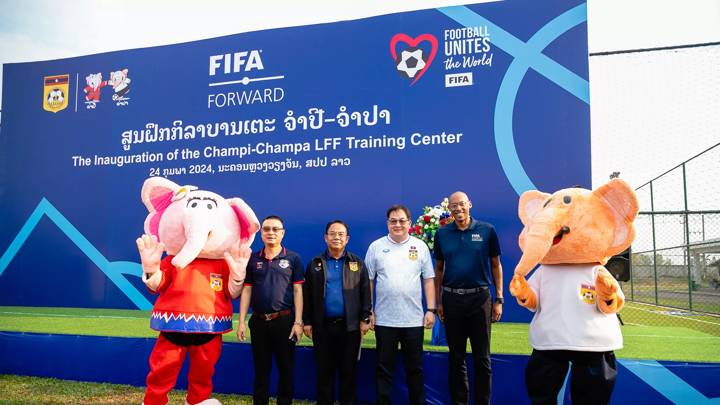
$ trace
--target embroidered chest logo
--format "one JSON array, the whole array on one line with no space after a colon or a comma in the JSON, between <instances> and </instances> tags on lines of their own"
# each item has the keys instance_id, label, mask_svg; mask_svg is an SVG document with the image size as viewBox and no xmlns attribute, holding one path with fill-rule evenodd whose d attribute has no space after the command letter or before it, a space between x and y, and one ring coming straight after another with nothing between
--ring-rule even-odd
<instances>
[{"instance_id":1,"label":"embroidered chest logo","mask_svg":"<svg viewBox=\"0 0 720 405\"><path fill-rule=\"evenodd\" d=\"M358 263L359 262L350 262L348 263L349 267L349 270L355 272L357 272L359 268Z\"/></svg>"},{"instance_id":2,"label":"embroidered chest logo","mask_svg":"<svg viewBox=\"0 0 720 405\"><path fill-rule=\"evenodd\" d=\"M474 242L482 242L483 240L482 236L479 234L472 234L471 236L471 240Z\"/></svg>"},{"instance_id":3,"label":"embroidered chest logo","mask_svg":"<svg viewBox=\"0 0 720 405\"><path fill-rule=\"evenodd\" d=\"M281 259L279 262L279 267L283 269L285 269L289 267L290 265L289 261L285 259Z\"/></svg>"},{"instance_id":4,"label":"embroidered chest logo","mask_svg":"<svg viewBox=\"0 0 720 405\"><path fill-rule=\"evenodd\" d=\"M414 246L410 246L409 251L409 259L413 261L417 260L418 258L418 252L416 247Z\"/></svg>"},{"instance_id":5,"label":"embroidered chest logo","mask_svg":"<svg viewBox=\"0 0 720 405\"><path fill-rule=\"evenodd\" d=\"M212 290L217 291L222 291L223 287L223 283L222 276L221 274L210 273L210 286Z\"/></svg>"},{"instance_id":6,"label":"embroidered chest logo","mask_svg":"<svg viewBox=\"0 0 720 405\"><path fill-rule=\"evenodd\" d=\"M596 294L595 287L591 285L585 284L581 284L581 289L580 291L581 297L584 303L594 305L596 302Z\"/></svg>"},{"instance_id":7,"label":"embroidered chest logo","mask_svg":"<svg viewBox=\"0 0 720 405\"><path fill-rule=\"evenodd\" d=\"M381 251L384 253L389 253L390 251L390 249L386 248Z\"/></svg>"},{"instance_id":8,"label":"embroidered chest logo","mask_svg":"<svg viewBox=\"0 0 720 405\"><path fill-rule=\"evenodd\" d=\"M322 270L322 265L323 264L319 263L314 267L314 271L318 272Z\"/></svg>"},{"instance_id":9,"label":"embroidered chest logo","mask_svg":"<svg viewBox=\"0 0 720 405\"><path fill-rule=\"evenodd\" d=\"M263 263L260 261L256 263L256 269L258 270L262 270L263 266Z\"/></svg>"}]
</instances>

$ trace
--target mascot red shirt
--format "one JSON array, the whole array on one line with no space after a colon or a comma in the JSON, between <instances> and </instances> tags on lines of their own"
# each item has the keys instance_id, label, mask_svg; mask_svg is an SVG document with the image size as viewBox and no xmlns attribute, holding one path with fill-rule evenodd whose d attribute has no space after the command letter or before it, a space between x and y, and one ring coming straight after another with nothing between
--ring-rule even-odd
<instances>
[{"instance_id":1,"label":"mascot red shirt","mask_svg":"<svg viewBox=\"0 0 720 405\"><path fill-rule=\"evenodd\" d=\"M218 400L210 398L215 364L220 356L222 344L221 334L232 330L232 300L240 295L245 275L246 266L251 253L250 246L259 227L259 223L252 209L239 198L226 199L217 194L190 186L180 186L164 178L154 177L145 181L140 197L150 212L145 223L145 234L136 241L141 257L144 282L150 291L159 295L155 303L151 317L151 327L161 332L149 358L150 370L146 380L147 387L143 403L147 405L165 405L168 401L167 393L173 388L185 357L189 355L188 392L185 403L206 405L219 404ZM163 252L169 255L162 259Z\"/></svg>"}]
</instances>

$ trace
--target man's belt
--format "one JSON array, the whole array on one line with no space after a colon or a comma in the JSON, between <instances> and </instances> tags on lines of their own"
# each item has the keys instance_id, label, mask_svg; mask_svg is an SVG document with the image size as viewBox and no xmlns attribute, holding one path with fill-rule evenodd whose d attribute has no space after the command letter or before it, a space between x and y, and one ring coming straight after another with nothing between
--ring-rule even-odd
<instances>
[{"instance_id":1,"label":"man's belt","mask_svg":"<svg viewBox=\"0 0 720 405\"><path fill-rule=\"evenodd\" d=\"M337 317L335 318L325 318L325 323L328 324L334 324L343 323L345 322L345 318L341 317Z\"/></svg>"},{"instance_id":2,"label":"man's belt","mask_svg":"<svg viewBox=\"0 0 720 405\"><path fill-rule=\"evenodd\" d=\"M488 289L488 287L481 287L466 289L459 288L457 289L443 286L443 291L462 295L467 294L477 293Z\"/></svg>"},{"instance_id":3,"label":"man's belt","mask_svg":"<svg viewBox=\"0 0 720 405\"><path fill-rule=\"evenodd\" d=\"M260 319L266 321L270 321L276 319L280 317L289 315L291 314L291 310L283 310L283 311L261 314L256 314L259 318Z\"/></svg>"}]
</instances>

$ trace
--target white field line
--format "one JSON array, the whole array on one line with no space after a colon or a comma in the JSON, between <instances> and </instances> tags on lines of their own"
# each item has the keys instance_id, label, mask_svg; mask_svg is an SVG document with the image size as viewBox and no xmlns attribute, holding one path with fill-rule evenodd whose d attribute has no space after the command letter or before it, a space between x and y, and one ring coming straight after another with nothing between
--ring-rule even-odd
<instances>
[{"instance_id":1,"label":"white field line","mask_svg":"<svg viewBox=\"0 0 720 405\"><path fill-rule=\"evenodd\" d=\"M640 308L633 308L642 311L649 312L657 315L661 315L675 317L680 318L686 320L703 323L709 324L717 326L720 326L720 323L712 322L683 316L666 313L659 313L656 311Z\"/></svg>"},{"instance_id":2,"label":"white field line","mask_svg":"<svg viewBox=\"0 0 720 405\"><path fill-rule=\"evenodd\" d=\"M0 315L19 315L28 316L51 317L56 317L79 318L116 319L147 319L143 317L112 316L100 315L75 315L61 314L39 313L34 313L6 311L0 311Z\"/></svg>"},{"instance_id":3,"label":"white field line","mask_svg":"<svg viewBox=\"0 0 720 405\"><path fill-rule=\"evenodd\" d=\"M716 340L720 341L720 337L714 336L679 336L657 335L631 334L627 333L623 333L623 337L632 337L655 338L670 338L677 339L700 340Z\"/></svg>"}]
</instances>

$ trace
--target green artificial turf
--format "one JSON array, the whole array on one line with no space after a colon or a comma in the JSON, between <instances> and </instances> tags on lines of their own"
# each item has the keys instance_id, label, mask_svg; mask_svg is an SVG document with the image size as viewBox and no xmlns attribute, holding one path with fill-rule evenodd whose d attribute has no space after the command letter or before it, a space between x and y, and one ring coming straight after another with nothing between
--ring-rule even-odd
<instances>
[{"instance_id":1,"label":"green artificial turf","mask_svg":"<svg viewBox=\"0 0 720 405\"><path fill-rule=\"evenodd\" d=\"M55 379L7 375L0 375L0 405L66 404L81 405L117 405L138 404L142 403L145 387L135 387L127 385L81 382ZM252 398L248 396L213 394L213 398L220 400L224 405L245 404L252 404ZM181 404L185 402L186 391L178 390L172 390L169 396L169 404ZM294 400L293 403L302 405L310 404L314 402ZM271 399L271 404L276 404L275 400Z\"/></svg>"},{"instance_id":2,"label":"green artificial turf","mask_svg":"<svg viewBox=\"0 0 720 405\"><path fill-rule=\"evenodd\" d=\"M622 327L625 347L617 352L618 357L625 358L706 362L720 362L720 318L707 315L679 316L663 308L640 304L628 303L621 313L626 325ZM157 333L149 328L149 311L42 307L0 307L0 330L26 332L128 337L156 337ZM528 355L532 350L528 342L528 324L499 322L492 326L491 353L516 354ZM431 331L425 333L425 349L429 351L447 351L447 347L430 345ZM370 332L363 338L363 347L375 347L374 333ZM234 331L223 336L224 342L238 342ZM304 338L300 345L311 345L310 339Z\"/></svg>"}]
</instances>

